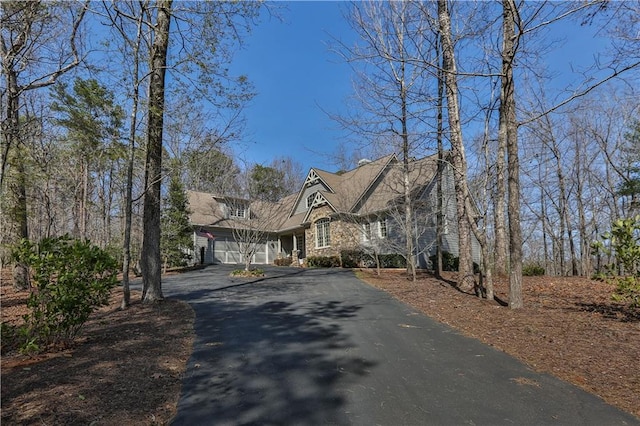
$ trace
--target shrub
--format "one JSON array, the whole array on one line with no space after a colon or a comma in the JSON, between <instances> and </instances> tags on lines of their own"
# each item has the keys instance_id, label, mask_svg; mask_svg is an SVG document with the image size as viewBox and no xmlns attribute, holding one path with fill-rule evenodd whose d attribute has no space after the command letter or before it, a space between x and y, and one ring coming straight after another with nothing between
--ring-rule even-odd
<instances>
[{"instance_id":1,"label":"shrub","mask_svg":"<svg viewBox=\"0 0 640 426\"><path fill-rule=\"evenodd\" d=\"M446 251L442 251L442 267L443 271L457 271L459 264L459 258L455 257L450 253ZM429 259L435 270L437 262L437 257L435 254L431 256L430 255Z\"/></svg>"},{"instance_id":2,"label":"shrub","mask_svg":"<svg viewBox=\"0 0 640 426\"><path fill-rule=\"evenodd\" d=\"M86 242L72 239L67 236L55 238L46 238L36 245L24 239L14 250L14 256L16 260L28 266L32 275L32 291L26 303L31 312L25 316L25 325L21 331L23 338L23 351L38 351L51 344L63 343L67 344L73 340L92 312L100 306L108 304L111 289L117 284L118 263L103 250Z\"/></svg>"},{"instance_id":3,"label":"shrub","mask_svg":"<svg viewBox=\"0 0 640 426\"><path fill-rule=\"evenodd\" d=\"M383 268L406 268L406 261L405 257L399 254L381 254L379 256L380 266Z\"/></svg>"},{"instance_id":4,"label":"shrub","mask_svg":"<svg viewBox=\"0 0 640 426\"><path fill-rule=\"evenodd\" d=\"M292 262L292 259L289 255L288 257L280 258L276 258L274 261L274 265L277 266L290 266Z\"/></svg>"},{"instance_id":5,"label":"shrub","mask_svg":"<svg viewBox=\"0 0 640 426\"><path fill-rule=\"evenodd\" d=\"M609 257L614 257L615 262L605 266L603 271L599 271L598 276L617 286L612 298L617 301L627 302L633 308L640 309L640 215L633 218L619 219L612 224L611 230L601 236L601 240L592 243L593 254L603 254ZM623 276L618 273L619 269L623 270Z\"/></svg>"},{"instance_id":6,"label":"shrub","mask_svg":"<svg viewBox=\"0 0 640 426\"><path fill-rule=\"evenodd\" d=\"M264 277L264 271L261 269L251 269L247 270L243 269L238 269L231 272L229 276L236 277Z\"/></svg>"},{"instance_id":7,"label":"shrub","mask_svg":"<svg viewBox=\"0 0 640 426\"><path fill-rule=\"evenodd\" d=\"M450 253L446 251L442 251L442 263L443 271L454 271L454 272L459 270L459 257L455 257ZM436 269L436 254L430 256L429 259L433 268ZM480 273L480 268L477 263L473 262L473 269L474 273Z\"/></svg>"},{"instance_id":8,"label":"shrub","mask_svg":"<svg viewBox=\"0 0 640 426\"><path fill-rule=\"evenodd\" d=\"M307 264L310 267L340 267L340 258L337 256L310 256L306 258Z\"/></svg>"},{"instance_id":9,"label":"shrub","mask_svg":"<svg viewBox=\"0 0 640 426\"><path fill-rule=\"evenodd\" d=\"M523 269L522 272L523 276L541 276L545 275L545 271L546 272L544 268L538 264L532 263L533 264L529 264L523 265Z\"/></svg>"},{"instance_id":10,"label":"shrub","mask_svg":"<svg viewBox=\"0 0 640 426\"><path fill-rule=\"evenodd\" d=\"M17 327L12 324L4 322L0 322L0 353L3 354L9 351L14 348L14 344L18 333Z\"/></svg>"},{"instance_id":11,"label":"shrub","mask_svg":"<svg viewBox=\"0 0 640 426\"><path fill-rule=\"evenodd\" d=\"M341 266L345 268L354 268L362 266L364 258L369 257L363 251L359 250L343 250L340 252Z\"/></svg>"}]
</instances>

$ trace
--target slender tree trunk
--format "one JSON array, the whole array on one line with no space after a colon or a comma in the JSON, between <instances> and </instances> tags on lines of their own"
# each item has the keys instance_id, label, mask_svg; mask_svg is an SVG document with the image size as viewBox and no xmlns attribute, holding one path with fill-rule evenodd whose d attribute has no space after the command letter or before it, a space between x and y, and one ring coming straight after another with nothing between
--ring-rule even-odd
<instances>
[{"instance_id":1,"label":"slender tree trunk","mask_svg":"<svg viewBox=\"0 0 640 426\"><path fill-rule=\"evenodd\" d=\"M413 212L411 193L411 184L409 176L409 145L407 125L406 94L406 90L404 86L404 81L401 82L402 87L401 91L402 105L402 127L403 153L403 175L405 218L406 248L407 265L407 272L411 277L414 282L416 279L416 271L414 251Z\"/></svg>"},{"instance_id":2,"label":"slender tree trunk","mask_svg":"<svg viewBox=\"0 0 640 426\"><path fill-rule=\"evenodd\" d=\"M27 177L26 170L23 158L25 154L22 150L22 143L13 149L16 150L19 158L16 159L15 169L16 173L16 181L14 194L16 203L14 213L14 217L18 226L18 239L29 239L28 225L27 204L26 181ZM14 288L22 290L29 288L30 284L29 274L27 266L21 263L15 263L13 272Z\"/></svg>"},{"instance_id":3,"label":"slender tree trunk","mask_svg":"<svg viewBox=\"0 0 640 426\"><path fill-rule=\"evenodd\" d=\"M505 154L508 134L507 127L507 110L508 102L507 98L509 86L505 72L505 66L503 61L503 73L501 77L498 140L495 168L496 172L494 210L495 246L494 265L494 269L497 276L506 276L508 270L506 221L505 214L506 207L505 198Z\"/></svg>"},{"instance_id":4,"label":"slender tree trunk","mask_svg":"<svg viewBox=\"0 0 640 426\"><path fill-rule=\"evenodd\" d=\"M6 121L2 123L3 142L2 153L2 173L0 177L0 193L4 193L6 186L11 188L8 192L14 203L14 209L10 214L12 222L16 224L15 228L3 230L13 236L14 241L28 236L26 193L26 173L22 157L20 138L19 101L19 90L16 72L6 62L8 58L3 58L3 70L6 78L7 88ZM27 266L21 263L15 263L13 271L13 285L17 290L26 290L30 286ZM8 169L10 151L14 151L15 175L15 181L11 186L5 181L5 171ZM8 221L3 223L3 227L10 225Z\"/></svg>"},{"instance_id":5,"label":"slender tree trunk","mask_svg":"<svg viewBox=\"0 0 640 426\"><path fill-rule=\"evenodd\" d=\"M443 200L443 184L444 162L443 133L443 114L444 92L444 78L442 70L442 54L439 40L436 38L436 55L438 59L439 66L437 71L438 75L437 122L437 146L438 156L436 188L437 203L436 204L437 213L436 218L436 258L435 273L438 278L442 277L443 268L442 259L443 229L444 223Z\"/></svg>"},{"instance_id":6,"label":"slender tree trunk","mask_svg":"<svg viewBox=\"0 0 640 426\"><path fill-rule=\"evenodd\" d=\"M544 256L543 265L545 269L545 274L549 275L550 271L550 264L549 257L548 242L546 217L546 203L544 195L544 192L541 187L540 192L541 220L541 224L543 241L543 250Z\"/></svg>"},{"instance_id":7,"label":"slender tree trunk","mask_svg":"<svg viewBox=\"0 0 640 426\"><path fill-rule=\"evenodd\" d=\"M161 183L162 165L163 130L165 79L170 23L171 6L172 0L160 0L158 4L157 20L154 32L154 40L152 48L149 94L149 107L145 188L143 220L144 224L142 256L141 263L143 275L143 302L152 303L163 299L161 283L160 226Z\"/></svg>"},{"instance_id":8,"label":"slender tree trunk","mask_svg":"<svg viewBox=\"0 0 640 426\"><path fill-rule=\"evenodd\" d=\"M583 196L584 190L583 159L586 160L586 156L581 155L585 152L581 149L581 144L576 137L575 145L576 155L576 203L577 203L580 243L580 275L585 276L590 276L592 272L590 249L590 242L588 236L586 214Z\"/></svg>"},{"instance_id":9,"label":"slender tree trunk","mask_svg":"<svg viewBox=\"0 0 640 426\"><path fill-rule=\"evenodd\" d=\"M456 195L456 202L459 250L459 261L458 286L466 291L475 287L475 281L471 248L470 228L467 209L470 204L467 182L467 168L462 136L458 98L457 71L453 42L451 36L451 23L450 14L447 7L447 0L438 0L438 16L439 28L442 46L443 64L443 70L445 81L445 88L448 110L448 116Z\"/></svg>"},{"instance_id":10,"label":"slender tree trunk","mask_svg":"<svg viewBox=\"0 0 640 426\"><path fill-rule=\"evenodd\" d=\"M504 117L507 123L508 189L509 251L509 284L510 288L509 299L509 306L513 309L522 308L524 304L522 293L522 234L520 220L520 192L518 138L518 127L516 115L515 90L513 76L513 63L516 51L515 38L515 22L517 18L517 6L513 0L503 0L503 74L504 106L505 110Z\"/></svg>"},{"instance_id":11,"label":"slender tree trunk","mask_svg":"<svg viewBox=\"0 0 640 426\"><path fill-rule=\"evenodd\" d=\"M80 237L83 241L87 239L87 232L88 210L88 192L89 170L89 162L85 159L83 159L83 165L82 184L81 207L79 214L80 214Z\"/></svg>"},{"instance_id":12,"label":"slender tree trunk","mask_svg":"<svg viewBox=\"0 0 640 426\"><path fill-rule=\"evenodd\" d=\"M123 277L122 283L123 293L121 308L126 310L130 305L130 286L131 248L133 189L133 173L135 158L135 144L139 98L140 79L139 78L139 63L140 59L139 54L141 40L142 22L145 11L141 8L137 23L137 32L132 54L133 60L133 81L132 108L130 116L129 143L129 155L127 161L125 204L125 215L123 249L123 263L122 267Z\"/></svg>"}]
</instances>

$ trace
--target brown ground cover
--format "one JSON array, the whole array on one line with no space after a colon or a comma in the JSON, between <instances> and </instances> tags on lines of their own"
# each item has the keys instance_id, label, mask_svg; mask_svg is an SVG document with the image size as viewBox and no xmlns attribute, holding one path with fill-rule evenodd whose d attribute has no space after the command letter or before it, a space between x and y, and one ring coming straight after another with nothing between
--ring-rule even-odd
<instances>
[{"instance_id":1,"label":"brown ground cover","mask_svg":"<svg viewBox=\"0 0 640 426\"><path fill-rule=\"evenodd\" d=\"M67 425L166 424L175 413L181 381L193 342L193 311L185 304L171 299L152 307L136 303L128 310L119 310L120 292L115 290L111 305L94 314L84 329L81 338L70 348L30 359L14 352L2 355L1 424L44 425L63 424ZM449 284L426 275L413 284L402 273L386 272L379 278L371 271L357 272L362 279L432 317L522 360L536 370L552 374L600 396L611 404L640 417L640 314L610 301L611 285L579 278L540 277L524 279L525 308L517 311L457 291ZM2 320L19 324L27 294L15 292L4 278L1 287ZM497 282L498 297L506 301L506 283Z\"/></svg>"},{"instance_id":2,"label":"brown ground cover","mask_svg":"<svg viewBox=\"0 0 640 426\"><path fill-rule=\"evenodd\" d=\"M143 305L137 292L132 293L132 306L126 310L120 310L121 290L114 290L110 305L95 312L82 330L80 338L70 347L34 357L23 356L14 351L3 353L1 361L1 425L142 425L165 424L175 415L182 377L192 350L194 313L188 304L171 299L154 305ZM26 313L27 292L15 292L7 280L3 279L1 289L1 304L2 322L21 323L21 315ZM3 342L3 352L11 349Z\"/></svg>"}]
</instances>

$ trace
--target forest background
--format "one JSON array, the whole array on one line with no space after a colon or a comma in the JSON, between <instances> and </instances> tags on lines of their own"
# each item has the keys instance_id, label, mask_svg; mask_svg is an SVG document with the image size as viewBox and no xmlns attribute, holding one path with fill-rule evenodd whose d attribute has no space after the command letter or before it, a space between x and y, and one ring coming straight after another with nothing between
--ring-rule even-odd
<instances>
[{"instance_id":1,"label":"forest background","mask_svg":"<svg viewBox=\"0 0 640 426\"><path fill-rule=\"evenodd\" d=\"M638 82L640 9L638 2L456 2L361 3L340 5L349 33L327 34L324 43L344 72L346 64L352 91L338 109L318 108L340 130L338 142L322 161L334 163L336 171L353 167L357 159L397 152L405 159L451 150L457 160L453 164L468 188L457 188L461 197L473 197L481 213L481 231L484 235L491 268L505 274L508 268L539 267L548 275L591 275L609 260L592 254L591 244L617 219L638 213L640 142ZM237 70L232 58L262 20L288 18L288 10L313 15L313 3L300 5L275 3L180 2L86 2L2 2L2 161L1 188L3 265L9 262L8 247L20 237L32 240L66 234L89 240L122 259L137 261L145 250L145 226L160 219L170 181L183 188L249 198L256 171L283 195L299 190L308 162L289 156L289 146L272 141L266 145L275 158L258 162L250 155L261 143L259 135L247 135L248 111L257 94L270 88L252 85L252 72L260 76L260 69ZM563 44L552 30L565 24L597 36L591 61L574 66L572 74L556 75L547 60L563 61ZM153 83L159 70L166 74L160 105ZM167 52L164 66L154 63L165 36ZM149 124L160 114L160 127ZM161 31L164 11L168 31ZM467 221L467 212L460 210L460 221ZM155 209L157 218L144 218Z\"/></svg>"}]
</instances>

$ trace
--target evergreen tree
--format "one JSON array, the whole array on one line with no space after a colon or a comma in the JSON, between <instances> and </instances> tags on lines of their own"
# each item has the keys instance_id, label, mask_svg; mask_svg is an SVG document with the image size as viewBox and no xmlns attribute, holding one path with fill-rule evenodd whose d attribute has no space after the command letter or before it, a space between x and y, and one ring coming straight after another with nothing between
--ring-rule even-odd
<instances>
[{"instance_id":1,"label":"evergreen tree","mask_svg":"<svg viewBox=\"0 0 640 426\"><path fill-rule=\"evenodd\" d=\"M619 194L630 198L630 212L634 214L636 210L640 210L640 124L640 120L636 120L631 126L630 130L625 135L628 145L626 151L628 159L625 174L619 188Z\"/></svg>"},{"instance_id":2,"label":"evergreen tree","mask_svg":"<svg viewBox=\"0 0 640 426\"><path fill-rule=\"evenodd\" d=\"M178 176L173 175L170 181L168 192L163 201L163 208L161 216L161 251L162 257L165 267L170 266L185 266L191 257L190 252L193 248L192 235L192 230L189 219L190 214L186 192L183 185Z\"/></svg>"},{"instance_id":3,"label":"evergreen tree","mask_svg":"<svg viewBox=\"0 0 640 426\"><path fill-rule=\"evenodd\" d=\"M250 198L265 201L269 201L274 202L287 195L284 183L285 176L283 172L271 167L267 167L257 164L251 169L249 186Z\"/></svg>"}]
</instances>

